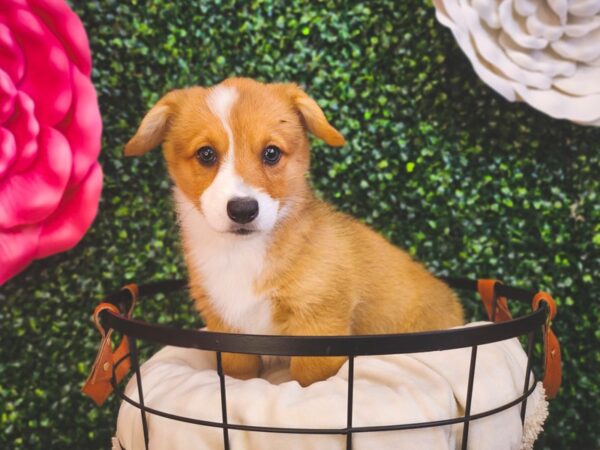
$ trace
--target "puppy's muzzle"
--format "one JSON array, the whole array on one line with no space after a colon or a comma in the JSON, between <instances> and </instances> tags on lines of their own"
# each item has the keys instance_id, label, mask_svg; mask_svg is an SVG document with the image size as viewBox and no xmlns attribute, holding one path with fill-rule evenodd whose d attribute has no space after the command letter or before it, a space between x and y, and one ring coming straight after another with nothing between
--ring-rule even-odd
<instances>
[{"instance_id":1,"label":"puppy's muzzle","mask_svg":"<svg viewBox=\"0 0 600 450\"><path fill-rule=\"evenodd\" d=\"M243 197L241 198L234 198L228 201L227 206L227 214L231 220L239 224L246 224L257 218L259 211L259 205L257 201L250 197Z\"/></svg>"}]
</instances>

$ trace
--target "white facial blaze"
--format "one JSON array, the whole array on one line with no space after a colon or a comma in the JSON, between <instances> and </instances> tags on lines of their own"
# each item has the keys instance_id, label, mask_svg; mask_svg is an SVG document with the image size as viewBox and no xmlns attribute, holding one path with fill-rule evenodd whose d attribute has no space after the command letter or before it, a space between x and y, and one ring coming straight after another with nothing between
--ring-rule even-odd
<instances>
[{"instance_id":1,"label":"white facial blaze","mask_svg":"<svg viewBox=\"0 0 600 450\"><path fill-rule=\"evenodd\" d=\"M235 222L231 221L227 214L227 203L232 199L238 197L250 197L256 199L259 205L259 212L257 218L247 226L258 231L268 231L272 229L277 220L279 208L279 201L272 198L266 193L260 189L247 184L235 171L235 143L233 133L230 124L230 112L235 102L238 98L238 93L235 88L227 86L219 86L212 89L207 98L207 102L210 110L221 122L228 137L228 149L224 160L220 161L220 167L216 177L211 184L203 193L200 198L201 209L209 225L216 231L225 232L231 231L236 228Z\"/></svg>"}]
</instances>

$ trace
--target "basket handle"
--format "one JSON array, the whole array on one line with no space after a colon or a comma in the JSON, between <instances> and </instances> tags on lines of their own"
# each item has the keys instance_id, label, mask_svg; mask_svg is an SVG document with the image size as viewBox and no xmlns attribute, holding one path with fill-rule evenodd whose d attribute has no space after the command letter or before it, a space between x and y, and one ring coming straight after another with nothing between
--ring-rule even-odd
<instances>
[{"instance_id":1,"label":"basket handle","mask_svg":"<svg viewBox=\"0 0 600 450\"><path fill-rule=\"evenodd\" d=\"M544 375L543 384L548 398L554 398L558 393L561 383L562 377L560 344L552 328L552 321L556 315L557 311L557 307L553 298L546 292L540 291L535 296L532 303L532 307L534 311L540 308L541 304L546 303L548 310L548 315L543 328L544 342Z\"/></svg>"},{"instance_id":2,"label":"basket handle","mask_svg":"<svg viewBox=\"0 0 600 450\"><path fill-rule=\"evenodd\" d=\"M131 317L139 292L137 285L131 284L123 287L123 290L127 290L131 297L131 302L127 311L121 311L112 303L104 302L98 305L94 311L94 321L102 337L97 355L89 375L81 390L85 394L92 398L98 406L102 405L112 392L113 388L111 383L113 368L120 360L122 360L115 370L115 376L117 384L128 374L131 364L128 356L129 352L129 344L127 336L123 336L119 344L113 352L112 347L112 339L113 329L105 330L100 321L100 313L106 310L111 311L116 314L124 314L127 318Z\"/></svg>"},{"instance_id":3,"label":"basket handle","mask_svg":"<svg viewBox=\"0 0 600 450\"><path fill-rule=\"evenodd\" d=\"M497 296L495 289L496 284L503 284L499 281L494 279L479 279L477 282L477 289L479 293L486 310L489 320L495 322L504 322L513 319L509 309L506 297Z\"/></svg>"},{"instance_id":4,"label":"basket handle","mask_svg":"<svg viewBox=\"0 0 600 450\"><path fill-rule=\"evenodd\" d=\"M554 398L557 394L561 384L562 375L561 366L561 354L559 341L552 329L552 321L556 315L557 311L556 303L550 295L546 292L540 291L533 297L532 307L535 312L544 302L548 308L548 316L543 329L544 355L544 374L543 383L547 398ZM479 279L477 282L477 288L487 313L489 320L496 322L504 322L512 319L506 298L498 296L495 291L496 285L502 282L492 279Z\"/></svg>"}]
</instances>

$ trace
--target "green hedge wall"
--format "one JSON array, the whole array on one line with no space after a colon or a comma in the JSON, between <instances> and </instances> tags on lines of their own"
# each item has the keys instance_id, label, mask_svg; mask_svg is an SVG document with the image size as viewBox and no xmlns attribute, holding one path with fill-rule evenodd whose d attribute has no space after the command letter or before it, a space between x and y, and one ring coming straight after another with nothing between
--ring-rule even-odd
<instances>
[{"instance_id":1,"label":"green hedge wall","mask_svg":"<svg viewBox=\"0 0 600 450\"><path fill-rule=\"evenodd\" d=\"M565 380L559 397L551 403L551 414L537 449L600 448L600 406L599 308L600 288L600 131L551 119L523 104L509 104L480 82L448 31L436 22L432 6L418 1L337 2L332 0L176 2L157 0L72 0L87 28L94 56L94 76L104 121L102 163L106 177L99 215L87 236L74 250L36 263L0 289L0 449L108 449L119 404L114 398L100 409L78 392L95 354L98 337L89 316L102 294L130 280L163 279L185 275L169 196L170 187L159 151L134 161L122 158L122 146L132 134L143 114L161 94L174 87L193 84L210 85L234 74L266 80L294 80L305 87L349 140L345 148L333 149L314 142L313 174L314 188L341 209L361 218L443 275L494 276L514 285L543 288L554 294L561 308L554 327L562 342ZM185 298L159 298L141 305L141 313L150 321L193 327L198 323ZM464 299L473 317L480 317L480 309L469 296Z\"/></svg>"}]
</instances>

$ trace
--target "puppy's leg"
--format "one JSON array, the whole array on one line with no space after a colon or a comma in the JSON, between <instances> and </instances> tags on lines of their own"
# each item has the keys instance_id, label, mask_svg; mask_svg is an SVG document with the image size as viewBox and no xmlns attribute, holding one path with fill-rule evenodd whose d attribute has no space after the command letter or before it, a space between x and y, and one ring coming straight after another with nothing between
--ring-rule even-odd
<instances>
[{"instance_id":1,"label":"puppy's leg","mask_svg":"<svg viewBox=\"0 0 600 450\"><path fill-rule=\"evenodd\" d=\"M222 365L225 374L242 380L258 377L261 367L261 361L260 356L256 355L229 353L222 353ZM207 327L210 331L230 333L234 333L236 331L225 325L222 321L215 317L207 314L205 318Z\"/></svg>"},{"instance_id":2,"label":"puppy's leg","mask_svg":"<svg viewBox=\"0 0 600 450\"><path fill-rule=\"evenodd\" d=\"M303 386L307 386L317 381L324 380L336 374L347 358L345 357L291 357L290 370L292 378L297 381Z\"/></svg>"},{"instance_id":3,"label":"puppy's leg","mask_svg":"<svg viewBox=\"0 0 600 450\"><path fill-rule=\"evenodd\" d=\"M347 358L339 357L291 357L290 370L292 378L299 382L303 386L307 386L317 381L324 380L336 374ZM322 320L318 322L313 322L309 325L305 322L297 322L292 320L292 324L287 329L286 334L299 335L320 335L324 336L341 335L350 335L349 320L344 320L339 318L343 314L339 314L337 320Z\"/></svg>"},{"instance_id":4,"label":"puppy's leg","mask_svg":"<svg viewBox=\"0 0 600 450\"><path fill-rule=\"evenodd\" d=\"M222 353L222 363L225 374L240 379L244 380L258 377L261 367L261 361L259 355L254 355L231 353Z\"/></svg>"}]
</instances>

